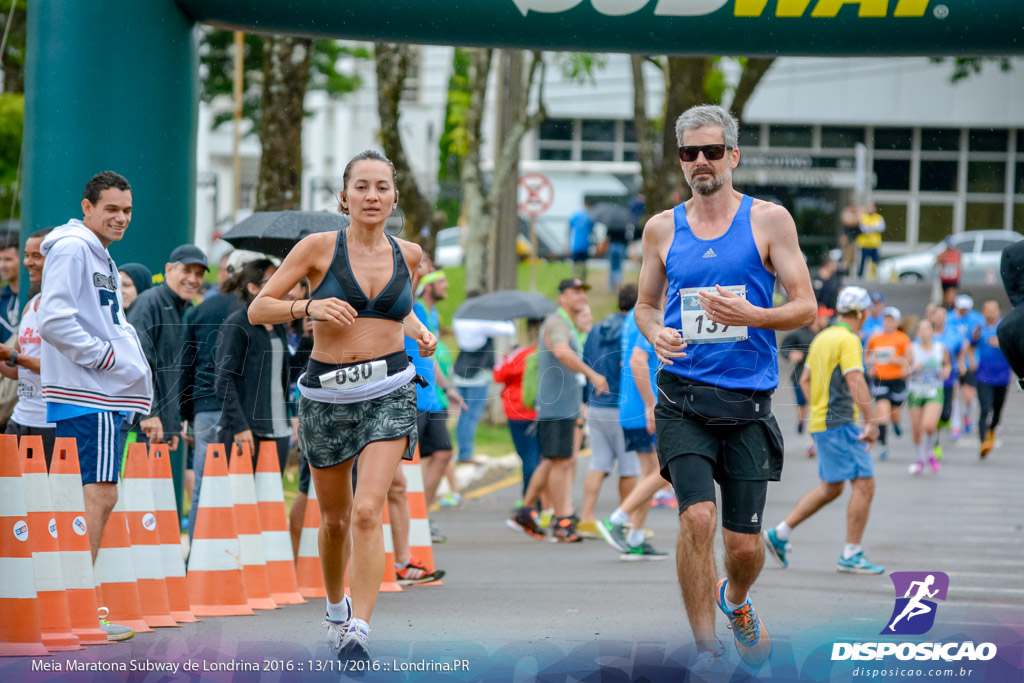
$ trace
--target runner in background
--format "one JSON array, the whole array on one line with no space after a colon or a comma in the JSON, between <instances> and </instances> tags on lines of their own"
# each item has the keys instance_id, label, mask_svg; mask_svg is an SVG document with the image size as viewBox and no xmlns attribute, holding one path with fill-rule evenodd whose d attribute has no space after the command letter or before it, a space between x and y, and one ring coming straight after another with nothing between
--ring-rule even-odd
<instances>
[{"instance_id":1,"label":"runner in background","mask_svg":"<svg viewBox=\"0 0 1024 683\"><path fill-rule=\"evenodd\" d=\"M892 306L883 309L883 332L875 334L868 340L866 358L872 394L877 404L880 449L879 458L884 461L888 458L887 429L890 422L893 427L893 431L897 437L903 435L900 424L901 408L907 397L906 378L911 374L911 339L897 327L901 320L901 312Z\"/></svg>"},{"instance_id":2,"label":"runner in background","mask_svg":"<svg viewBox=\"0 0 1024 683\"><path fill-rule=\"evenodd\" d=\"M926 457L932 472L938 472L941 466L934 454L934 448L938 441L937 428L943 405L943 382L952 373L949 353L942 343L934 339L934 330L929 319L922 319L917 326L917 340L911 344L912 372L908 383L909 393L907 402L912 426L912 436L916 451L916 461L910 465L910 473L917 475L923 471Z\"/></svg>"}]
</instances>

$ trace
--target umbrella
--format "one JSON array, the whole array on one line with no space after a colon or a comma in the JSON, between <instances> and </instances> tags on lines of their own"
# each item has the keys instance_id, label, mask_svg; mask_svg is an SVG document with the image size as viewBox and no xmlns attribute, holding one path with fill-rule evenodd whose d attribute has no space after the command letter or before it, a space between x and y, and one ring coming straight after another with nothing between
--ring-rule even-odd
<instances>
[{"instance_id":1,"label":"umbrella","mask_svg":"<svg viewBox=\"0 0 1024 683\"><path fill-rule=\"evenodd\" d=\"M348 225L348 217L341 214L322 211L281 211L277 212L257 212L237 224L221 237L236 248L265 253L283 258L303 238L311 234L342 229Z\"/></svg>"},{"instance_id":2,"label":"umbrella","mask_svg":"<svg viewBox=\"0 0 1024 683\"><path fill-rule=\"evenodd\" d=\"M633 233L636 220L634 215L626 206L605 202L599 204L592 209L591 217L594 222L603 224L607 229L607 233L616 233L628 238Z\"/></svg>"},{"instance_id":3,"label":"umbrella","mask_svg":"<svg viewBox=\"0 0 1024 683\"><path fill-rule=\"evenodd\" d=\"M466 301L456 310L454 317L467 319L490 320L510 320L520 318L535 320L542 320L557 309L557 304L542 294L515 290L500 290L472 298Z\"/></svg>"}]
</instances>

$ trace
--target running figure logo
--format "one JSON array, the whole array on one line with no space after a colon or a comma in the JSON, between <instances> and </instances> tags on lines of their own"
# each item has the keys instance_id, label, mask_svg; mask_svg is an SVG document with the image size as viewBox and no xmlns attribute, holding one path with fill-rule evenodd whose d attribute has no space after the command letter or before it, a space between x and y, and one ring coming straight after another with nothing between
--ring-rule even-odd
<instances>
[{"instance_id":1,"label":"running figure logo","mask_svg":"<svg viewBox=\"0 0 1024 683\"><path fill-rule=\"evenodd\" d=\"M937 605L933 600L946 600L949 583L949 577L944 572L894 572L890 574L897 596L894 608L888 623L880 634L921 635L931 629L934 623Z\"/></svg>"}]
</instances>

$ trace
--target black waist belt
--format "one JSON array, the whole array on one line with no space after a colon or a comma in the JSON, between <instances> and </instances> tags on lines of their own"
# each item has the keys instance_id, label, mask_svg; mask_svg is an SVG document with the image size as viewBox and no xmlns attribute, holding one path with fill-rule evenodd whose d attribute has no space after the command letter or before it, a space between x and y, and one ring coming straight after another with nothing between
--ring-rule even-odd
<instances>
[{"instance_id":1,"label":"black waist belt","mask_svg":"<svg viewBox=\"0 0 1024 683\"><path fill-rule=\"evenodd\" d=\"M773 391L760 391L729 389L694 381L668 372L674 381L667 396L676 403L683 414L711 424L740 424L765 417L771 413Z\"/></svg>"},{"instance_id":2,"label":"black waist belt","mask_svg":"<svg viewBox=\"0 0 1024 683\"><path fill-rule=\"evenodd\" d=\"M326 363L310 358L302 382L304 386L312 388L321 388L320 375L341 369L375 361L383 360L387 362L387 375L391 376L401 373L408 367L410 360L404 349L381 357L348 363L336 364Z\"/></svg>"}]
</instances>

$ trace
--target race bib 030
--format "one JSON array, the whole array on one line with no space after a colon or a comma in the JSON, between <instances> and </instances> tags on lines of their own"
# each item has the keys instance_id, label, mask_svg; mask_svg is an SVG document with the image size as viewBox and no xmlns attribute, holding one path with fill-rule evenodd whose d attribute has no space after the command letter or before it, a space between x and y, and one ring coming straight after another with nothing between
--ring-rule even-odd
<instances>
[{"instance_id":1,"label":"race bib 030","mask_svg":"<svg viewBox=\"0 0 1024 683\"><path fill-rule=\"evenodd\" d=\"M326 389L353 389L383 379L387 377L387 360L375 360L338 369L319 376L322 387Z\"/></svg>"},{"instance_id":2,"label":"race bib 030","mask_svg":"<svg viewBox=\"0 0 1024 683\"><path fill-rule=\"evenodd\" d=\"M716 287L688 288L679 290L681 313L681 332L683 341L688 344L702 344L745 341L748 337L748 326L730 326L715 322L709 319L700 304L698 292L717 292ZM746 299L746 285L735 285L733 286L722 286L724 290Z\"/></svg>"}]
</instances>

